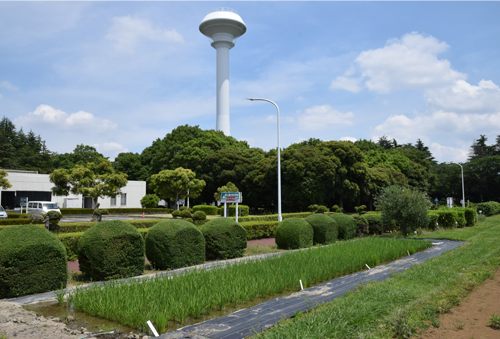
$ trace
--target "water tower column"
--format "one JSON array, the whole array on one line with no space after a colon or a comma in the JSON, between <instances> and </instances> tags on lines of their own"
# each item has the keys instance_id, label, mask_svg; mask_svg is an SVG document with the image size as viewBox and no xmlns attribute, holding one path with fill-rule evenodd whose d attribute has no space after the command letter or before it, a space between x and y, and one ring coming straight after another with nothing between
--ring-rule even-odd
<instances>
[{"instance_id":1,"label":"water tower column","mask_svg":"<svg viewBox=\"0 0 500 339\"><path fill-rule=\"evenodd\" d=\"M229 50L235 45L226 41L218 41L211 44L216 50L217 55L216 96L217 96L216 101L216 130L223 131L225 135L230 136L230 125L229 112L230 114L229 101L230 85L229 78Z\"/></svg>"}]
</instances>

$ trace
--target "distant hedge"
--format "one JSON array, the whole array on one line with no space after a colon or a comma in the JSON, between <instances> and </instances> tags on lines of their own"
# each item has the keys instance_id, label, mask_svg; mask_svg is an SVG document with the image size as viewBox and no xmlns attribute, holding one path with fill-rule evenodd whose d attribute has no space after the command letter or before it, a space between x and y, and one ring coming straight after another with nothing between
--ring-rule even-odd
<instances>
[{"instance_id":1,"label":"distant hedge","mask_svg":"<svg viewBox=\"0 0 500 339\"><path fill-rule=\"evenodd\" d=\"M51 291L66 287L68 273L66 252L64 247L55 235L40 227L32 225L24 225L6 228L0 232L0 298L8 298Z\"/></svg>"},{"instance_id":2,"label":"distant hedge","mask_svg":"<svg viewBox=\"0 0 500 339\"><path fill-rule=\"evenodd\" d=\"M164 208L107 208L110 214L116 214L139 213L154 214L161 213L171 213L172 209ZM62 215L74 215L89 214L93 214L93 209L85 208L60 208Z\"/></svg>"},{"instance_id":3,"label":"distant hedge","mask_svg":"<svg viewBox=\"0 0 500 339\"><path fill-rule=\"evenodd\" d=\"M207 205L197 205L193 206L193 212L202 211L207 215L217 215L217 206Z\"/></svg>"},{"instance_id":4,"label":"distant hedge","mask_svg":"<svg viewBox=\"0 0 500 339\"><path fill-rule=\"evenodd\" d=\"M500 203L499 203L495 201L490 201L488 202L484 202L476 204L475 207L478 214L480 210L481 212L482 210L482 214L488 217L489 216L500 214Z\"/></svg>"},{"instance_id":5,"label":"distant hedge","mask_svg":"<svg viewBox=\"0 0 500 339\"><path fill-rule=\"evenodd\" d=\"M241 215L241 217L245 217L249 215L249 206L240 204L238 204L238 210L241 210L241 214L239 214L239 219ZM235 217L235 215L236 205L230 205L228 206L228 210L227 212L229 217ZM224 212L224 209L222 204L220 211L220 215L223 216Z\"/></svg>"},{"instance_id":6,"label":"distant hedge","mask_svg":"<svg viewBox=\"0 0 500 339\"><path fill-rule=\"evenodd\" d=\"M277 221L255 221L253 222L242 222L240 223L245 229L247 233L247 240L257 239L264 238L270 238L275 236L276 226L280 223Z\"/></svg>"}]
</instances>

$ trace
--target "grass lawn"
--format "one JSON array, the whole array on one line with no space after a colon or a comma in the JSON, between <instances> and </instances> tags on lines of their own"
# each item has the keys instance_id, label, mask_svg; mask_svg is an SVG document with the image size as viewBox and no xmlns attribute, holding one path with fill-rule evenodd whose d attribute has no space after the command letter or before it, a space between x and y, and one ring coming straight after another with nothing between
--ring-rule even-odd
<instances>
[{"instance_id":1,"label":"grass lawn","mask_svg":"<svg viewBox=\"0 0 500 339\"><path fill-rule=\"evenodd\" d=\"M282 321L271 329L253 336L255 338L398 338L408 338L431 326L439 327L438 315L449 311L453 307L475 287L485 280L492 277L500 264L500 216L494 216L487 219L475 227L430 233L418 236L420 238L430 238L471 241L470 243L402 272L383 282L374 282L363 285L330 303L319 306L313 310Z\"/></svg>"}]
</instances>

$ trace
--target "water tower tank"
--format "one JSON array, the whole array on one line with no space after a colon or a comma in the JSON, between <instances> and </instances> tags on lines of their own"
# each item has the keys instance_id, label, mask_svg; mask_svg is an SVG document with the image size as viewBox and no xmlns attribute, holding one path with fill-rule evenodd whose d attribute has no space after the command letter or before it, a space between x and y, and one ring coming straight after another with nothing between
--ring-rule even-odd
<instances>
[{"instance_id":1,"label":"water tower tank","mask_svg":"<svg viewBox=\"0 0 500 339\"><path fill-rule=\"evenodd\" d=\"M211 39L211 46L217 50L217 77L216 84L217 100L216 104L217 110L217 115L216 130L221 130L226 135L230 136L229 107L229 50L234 47L234 40L242 35L246 32L246 25L238 14L233 10L226 8L221 8L213 11L205 16L199 27L200 32Z\"/></svg>"}]
</instances>

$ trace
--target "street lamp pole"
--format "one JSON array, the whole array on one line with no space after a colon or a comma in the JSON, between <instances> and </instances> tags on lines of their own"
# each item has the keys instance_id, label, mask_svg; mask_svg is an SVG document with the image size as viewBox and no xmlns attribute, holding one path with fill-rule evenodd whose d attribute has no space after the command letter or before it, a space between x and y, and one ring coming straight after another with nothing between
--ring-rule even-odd
<instances>
[{"instance_id":1,"label":"street lamp pole","mask_svg":"<svg viewBox=\"0 0 500 339\"><path fill-rule=\"evenodd\" d=\"M461 168L462 185L462 192L463 196L462 203L462 207L465 208L465 202L464 185L464 180L463 171L463 167L462 165L458 163L450 162L450 163L459 165Z\"/></svg>"},{"instance_id":2,"label":"street lamp pole","mask_svg":"<svg viewBox=\"0 0 500 339\"><path fill-rule=\"evenodd\" d=\"M278 221L282 222L281 207L281 167L280 162L281 164L280 157L280 118L279 109L278 105L274 102L268 99L260 98L247 98L248 100L253 101L264 101L272 103L276 108L277 110L277 134L278 156Z\"/></svg>"}]
</instances>

